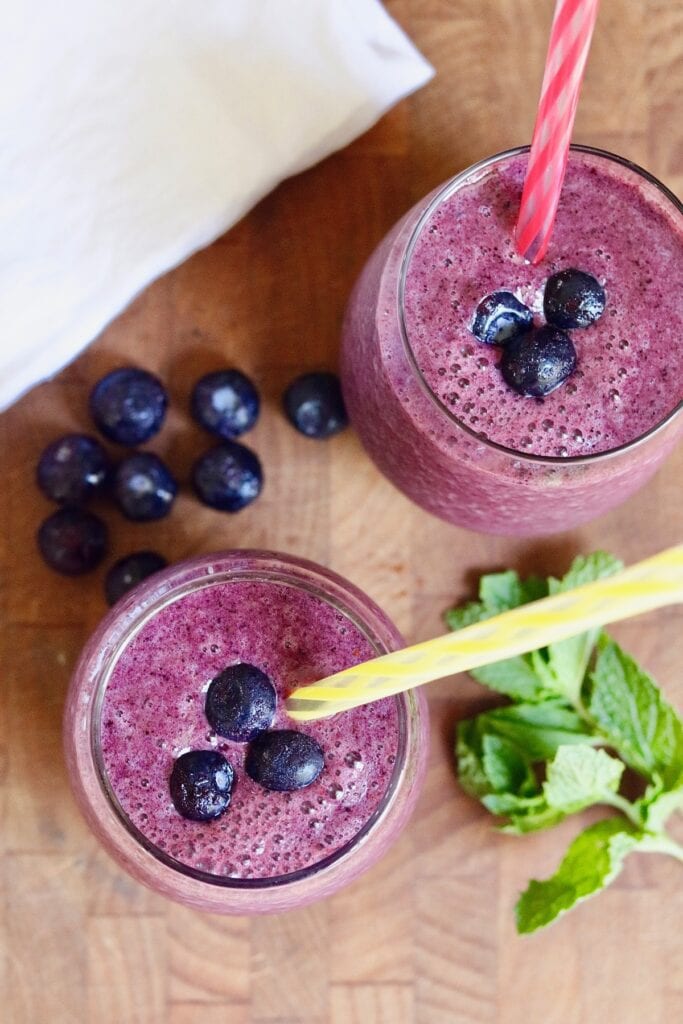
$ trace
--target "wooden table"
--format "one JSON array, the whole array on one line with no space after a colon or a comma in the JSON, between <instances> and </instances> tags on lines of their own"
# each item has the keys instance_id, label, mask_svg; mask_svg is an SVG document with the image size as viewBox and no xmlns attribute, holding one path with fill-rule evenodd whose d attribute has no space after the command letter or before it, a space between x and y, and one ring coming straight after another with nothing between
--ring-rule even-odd
<instances>
[{"instance_id":1,"label":"wooden table","mask_svg":"<svg viewBox=\"0 0 683 1024\"><path fill-rule=\"evenodd\" d=\"M0 596L2 603L0 714L0 928L0 1019L9 1024L477 1024L671 1023L683 1019L683 877L680 866L661 857L633 859L612 889L545 933L523 940L514 935L512 907L528 877L549 874L578 823L522 840L498 835L483 810L458 790L451 755L454 723L486 700L480 688L463 677L434 686L429 694L433 719L431 767L419 808L405 835L379 866L339 896L305 910L274 918L222 920L173 906L132 882L96 847L68 793L60 748L60 713L69 675L80 646L103 613L102 572L77 582L52 575L35 555L34 532L49 506L34 490L33 466L43 445L63 430L87 428L86 397L91 384L107 369L132 361L158 372L169 386L174 406L165 429L150 447L166 456L182 478L207 440L186 416L189 383L207 369L234 362L256 378L265 398L264 414L249 440L262 456L268 480L262 499L235 518L204 509L185 492L169 520L160 525L127 525L112 511L113 557L149 545L174 558L230 546L266 546L312 557L347 575L385 607L410 639L425 638L442 629L441 613L451 601L468 596L479 571L503 567L561 572L575 553L603 545L630 562L681 539L682 448L643 492L592 526L541 541L496 539L460 531L421 513L379 476L350 430L327 445L300 438L283 420L278 401L285 382L303 369L335 367L342 309L353 281L373 246L404 208L458 168L530 136L552 5L549 0L395 0L388 5L437 68L437 79L355 144L278 189L225 237L149 288L74 364L0 417ZM615 149L646 166L674 188L683 184L680 126L683 57L681 7L664 0L604 0L576 129L576 140ZM662 682L672 700L683 707L681 616L670 609L614 630Z\"/></svg>"}]
</instances>

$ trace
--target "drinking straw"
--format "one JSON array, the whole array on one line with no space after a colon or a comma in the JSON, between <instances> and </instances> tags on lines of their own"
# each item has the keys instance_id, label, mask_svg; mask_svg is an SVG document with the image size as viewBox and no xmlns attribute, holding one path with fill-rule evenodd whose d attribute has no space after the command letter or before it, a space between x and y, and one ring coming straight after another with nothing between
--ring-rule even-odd
<instances>
[{"instance_id":1,"label":"drinking straw","mask_svg":"<svg viewBox=\"0 0 683 1024\"><path fill-rule=\"evenodd\" d=\"M683 543L609 577L533 602L448 634L371 660L349 668L316 683L297 688L285 703L289 714L297 720L313 720L402 692L424 683L532 651L600 626L683 600Z\"/></svg>"},{"instance_id":2,"label":"drinking straw","mask_svg":"<svg viewBox=\"0 0 683 1024\"><path fill-rule=\"evenodd\" d=\"M516 245L518 253L532 263L538 263L545 253L553 228L565 172L578 99L598 8L599 0L557 0L551 31L539 104L516 229Z\"/></svg>"}]
</instances>

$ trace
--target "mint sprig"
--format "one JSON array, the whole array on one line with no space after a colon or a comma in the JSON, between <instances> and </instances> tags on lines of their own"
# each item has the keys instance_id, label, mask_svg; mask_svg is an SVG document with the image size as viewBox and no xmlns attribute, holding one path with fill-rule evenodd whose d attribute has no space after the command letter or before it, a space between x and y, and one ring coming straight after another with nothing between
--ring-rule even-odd
<instances>
[{"instance_id":1,"label":"mint sprig","mask_svg":"<svg viewBox=\"0 0 683 1024\"><path fill-rule=\"evenodd\" d=\"M456 743L458 773L463 788L504 821L502 831L519 835L548 828L592 805L606 805L620 812L582 831L570 845L556 874L544 882L532 881L515 908L519 933L528 933L546 925L611 882L620 871L625 857L633 851L667 853L683 861L683 849L664 829L670 815L683 809L683 722L651 677L602 630L596 629L524 655L479 668L471 673L478 681L508 698L509 703L458 723ZM606 551L578 557L562 579L520 578L513 570L481 577L478 599L445 613L449 627L455 630L545 596L565 591L617 572L623 565ZM626 766L641 775L647 785L641 798L629 801L619 790Z\"/></svg>"},{"instance_id":2,"label":"mint sprig","mask_svg":"<svg viewBox=\"0 0 683 1024\"><path fill-rule=\"evenodd\" d=\"M606 886L618 876L625 858L638 844L637 836L628 824L617 818L602 820L583 831L570 845L558 870L550 879L541 882L532 880L515 907L518 933L530 933L548 924L560 915Z\"/></svg>"}]
</instances>

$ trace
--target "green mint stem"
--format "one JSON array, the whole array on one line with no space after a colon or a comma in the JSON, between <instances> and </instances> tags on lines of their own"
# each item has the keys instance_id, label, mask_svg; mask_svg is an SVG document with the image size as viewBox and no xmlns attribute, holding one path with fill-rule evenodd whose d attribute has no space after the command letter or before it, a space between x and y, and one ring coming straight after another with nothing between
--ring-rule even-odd
<instances>
[{"instance_id":1,"label":"green mint stem","mask_svg":"<svg viewBox=\"0 0 683 1024\"><path fill-rule=\"evenodd\" d=\"M677 842L665 833L658 833L660 834L646 835L641 838L638 844L638 850L642 852L660 853L672 856L683 863L683 846Z\"/></svg>"},{"instance_id":2,"label":"green mint stem","mask_svg":"<svg viewBox=\"0 0 683 1024\"><path fill-rule=\"evenodd\" d=\"M638 829L642 829L643 825L643 821L641 816L638 811L630 801L616 793L604 793L600 801L619 810L625 815L635 824Z\"/></svg>"}]
</instances>

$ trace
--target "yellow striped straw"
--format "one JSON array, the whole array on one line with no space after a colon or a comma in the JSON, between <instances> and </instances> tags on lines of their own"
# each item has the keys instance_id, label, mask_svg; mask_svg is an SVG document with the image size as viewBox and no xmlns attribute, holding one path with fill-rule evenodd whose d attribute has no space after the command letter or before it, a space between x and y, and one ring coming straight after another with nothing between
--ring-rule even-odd
<instances>
[{"instance_id":1,"label":"yellow striped straw","mask_svg":"<svg viewBox=\"0 0 683 1024\"><path fill-rule=\"evenodd\" d=\"M560 594L544 598L440 637L359 664L313 684L297 688L286 701L286 708L291 717L301 721L318 719L401 692L431 681L525 653L584 632L592 628L621 620L669 604L683 602L683 543L611 576Z\"/></svg>"}]
</instances>

